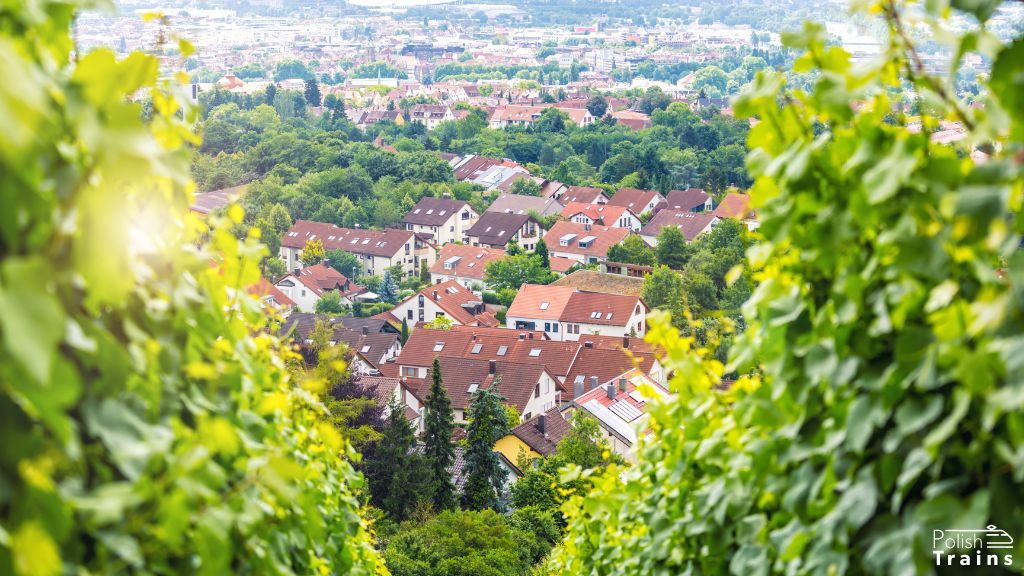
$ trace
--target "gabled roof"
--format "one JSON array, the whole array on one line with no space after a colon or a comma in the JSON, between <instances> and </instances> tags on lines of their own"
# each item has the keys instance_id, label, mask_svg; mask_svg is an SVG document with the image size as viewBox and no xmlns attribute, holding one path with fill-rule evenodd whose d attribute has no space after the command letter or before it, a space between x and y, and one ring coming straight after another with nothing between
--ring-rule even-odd
<instances>
[{"instance_id":1,"label":"gabled roof","mask_svg":"<svg viewBox=\"0 0 1024 576\"><path fill-rule=\"evenodd\" d=\"M485 212L466 233L467 237L476 238L478 243L493 246L505 246L512 238L528 221L533 220L539 227L539 223L527 214L520 214L500 212Z\"/></svg>"},{"instance_id":2,"label":"gabled roof","mask_svg":"<svg viewBox=\"0 0 1024 576\"><path fill-rule=\"evenodd\" d=\"M430 273L473 279L483 281L487 264L502 258L506 255L505 249L449 243L442 246L438 254L437 259L430 269Z\"/></svg>"},{"instance_id":3,"label":"gabled roof","mask_svg":"<svg viewBox=\"0 0 1024 576\"><path fill-rule=\"evenodd\" d=\"M689 188L685 190L674 190L670 191L666 198L667 208L675 210L695 211L703 208L706 202L710 197L703 189L697 188Z\"/></svg>"},{"instance_id":4,"label":"gabled roof","mask_svg":"<svg viewBox=\"0 0 1024 576\"><path fill-rule=\"evenodd\" d=\"M431 226L441 226L447 223L453 216L457 216L462 209L469 207L465 201L425 196L419 200L415 206L403 217L402 222L408 224Z\"/></svg>"},{"instance_id":5,"label":"gabled roof","mask_svg":"<svg viewBox=\"0 0 1024 576\"><path fill-rule=\"evenodd\" d=\"M751 209L751 199L749 195L729 192L712 214L721 218L727 218L748 219L754 216Z\"/></svg>"},{"instance_id":6,"label":"gabled roof","mask_svg":"<svg viewBox=\"0 0 1024 576\"><path fill-rule=\"evenodd\" d=\"M448 317L460 324L469 325L497 326L499 322L493 313L487 310L483 302L471 291L454 280L449 280L438 284L428 285L415 294L406 299L403 303L417 299L421 295L430 300L445 312Z\"/></svg>"},{"instance_id":7,"label":"gabled roof","mask_svg":"<svg viewBox=\"0 0 1024 576\"><path fill-rule=\"evenodd\" d=\"M439 360L443 383L455 409L464 410L470 407L472 393L478 389L494 388L497 393L506 398L507 403L515 407L522 413L534 393L536 387L546 370L543 365L500 361L493 361L493 374L490 361L441 356ZM416 392L418 397L426 397L433 378L432 362L425 378L407 378L403 380L405 385ZM553 380L558 381L549 373Z\"/></svg>"},{"instance_id":8,"label":"gabled roof","mask_svg":"<svg viewBox=\"0 0 1024 576\"><path fill-rule=\"evenodd\" d=\"M590 257L605 258L610 247L623 241L630 233L629 228L623 228L581 224L568 221L559 221L554 224L544 237L545 242L550 252L570 253ZM588 237L593 239L585 246L580 246L580 242ZM564 246L562 241L568 241Z\"/></svg>"},{"instance_id":9,"label":"gabled roof","mask_svg":"<svg viewBox=\"0 0 1024 576\"><path fill-rule=\"evenodd\" d=\"M543 216L560 213L563 209L562 205L556 200L552 198L514 194L502 194L487 208L487 212L511 213L520 214L527 214L532 210Z\"/></svg>"},{"instance_id":10,"label":"gabled roof","mask_svg":"<svg viewBox=\"0 0 1024 576\"><path fill-rule=\"evenodd\" d=\"M569 299L559 318L561 321L574 323L615 326L628 326L637 306L645 311L646 307L638 296L628 296L591 292L575 291Z\"/></svg>"},{"instance_id":11,"label":"gabled roof","mask_svg":"<svg viewBox=\"0 0 1024 576\"><path fill-rule=\"evenodd\" d=\"M460 181L475 179L493 167L504 167L509 168L522 167L517 163L510 160L505 160L471 155L461 159L454 167L454 174L456 179Z\"/></svg>"},{"instance_id":12,"label":"gabled roof","mask_svg":"<svg viewBox=\"0 0 1024 576\"><path fill-rule=\"evenodd\" d=\"M596 223L606 226L614 226L617 222L624 214L628 213L636 215L630 208L608 204L594 204L574 202L566 204L561 214L569 220L580 213Z\"/></svg>"},{"instance_id":13,"label":"gabled roof","mask_svg":"<svg viewBox=\"0 0 1024 576\"><path fill-rule=\"evenodd\" d=\"M364 331L345 328L342 322L343 318L306 313L298 313L288 316L280 330L280 334L290 334L292 339L301 344L306 342L315 328L318 319L326 322L332 331L332 340L335 344L344 343L352 353L359 356L371 366L378 369L385 362L388 352L400 338L399 334L391 332L373 332L368 329Z\"/></svg>"},{"instance_id":14,"label":"gabled roof","mask_svg":"<svg viewBox=\"0 0 1024 576\"><path fill-rule=\"evenodd\" d=\"M506 317L526 318L548 320L558 320L573 294L577 291L575 287L545 285L523 284L506 313Z\"/></svg>"},{"instance_id":15,"label":"gabled roof","mask_svg":"<svg viewBox=\"0 0 1024 576\"><path fill-rule=\"evenodd\" d=\"M544 414L544 431L541 431L539 423L542 415L537 415L512 429L512 433L534 451L542 456L552 455L556 450L558 442L570 431L571 426L556 406Z\"/></svg>"},{"instance_id":16,"label":"gabled roof","mask_svg":"<svg viewBox=\"0 0 1024 576\"><path fill-rule=\"evenodd\" d=\"M320 296L327 291L336 290L342 295L348 297L365 292L365 288L352 282L346 277L326 264L316 264L318 265L304 267L296 273L285 277L285 279L294 278L311 290L315 294Z\"/></svg>"},{"instance_id":17,"label":"gabled roof","mask_svg":"<svg viewBox=\"0 0 1024 576\"><path fill-rule=\"evenodd\" d=\"M629 208L636 213L640 213L644 211L650 202L656 202L664 199L661 194L654 190L647 190L628 188L618 189L608 202L609 205Z\"/></svg>"},{"instance_id":18,"label":"gabled roof","mask_svg":"<svg viewBox=\"0 0 1024 576\"><path fill-rule=\"evenodd\" d=\"M353 317L343 317L337 320L346 328L352 330L357 330L361 331L364 327L371 333L382 332L399 334L398 329L382 319Z\"/></svg>"},{"instance_id":19,"label":"gabled roof","mask_svg":"<svg viewBox=\"0 0 1024 576\"><path fill-rule=\"evenodd\" d=\"M248 288L248 293L258 297L265 302L269 302L275 308L293 308L296 303L265 278L261 276L260 281Z\"/></svg>"},{"instance_id":20,"label":"gabled roof","mask_svg":"<svg viewBox=\"0 0 1024 576\"><path fill-rule=\"evenodd\" d=\"M325 250L342 249L350 253L377 256L392 257L404 247L414 236L413 232L395 229L377 230L342 228L331 224L302 220L297 220L282 237L281 245L288 248L303 249L307 240L318 239L322 241Z\"/></svg>"},{"instance_id":21,"label":"gabled roof","mask_svg":"<svg viewBox=\"0 0 1024 576\"><path fill-rule=\"evenodd\" d=\"M560 203L567 204L572 202L589 203L597 203L602 196L604 201L609 197L603 189L594 187L570 186L566 191L559 199Z\"/></svg>"},{"instance_id":22,"label":"gabled roof","mask_svg":"<svg viewBox=\"0 0 1024 576\"><path fill-rule=\"evenodd\" d=\"M667 226L674 226L680 229L687 241L692 241L699 235L711 227L717 219L713 213L693 212L685 210L664 209L658 212L651 219L640 231L641 236L657 237L663 228Z\"/></svg>"}]
</instances>

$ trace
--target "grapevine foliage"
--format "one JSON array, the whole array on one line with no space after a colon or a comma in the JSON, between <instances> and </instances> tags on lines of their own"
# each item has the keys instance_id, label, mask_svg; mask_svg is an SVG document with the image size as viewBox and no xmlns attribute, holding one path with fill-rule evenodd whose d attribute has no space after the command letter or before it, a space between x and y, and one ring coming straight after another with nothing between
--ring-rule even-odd
<instances>
[{"instance_id":1,"label":"grapevine foliage","mask_svg":"<svg viewBox=\"0 0 1024 576\"><path fill-rule=\"evenodd\" d=\"M263 251L257 230L240 242L227 229L242 222L239 207L212 228L188 213L190 148L199 142L194 130L197 115L185 97L180 78L158 80L158 59L137 52L120 61L107 49L73 55L72 20L83 1L27 0L0 4L0 63L6 80L0 83L0 433L0 573L21 575L146 573L165 574L369 574L381 572L354 491L361 481L347 460L348 443L324 420L315 382L296 383L286 368L290 352L261 329L268 320L245 288L259 279L258 263ZM144 114L138 94L152 101L152 114ZM177 47L186 56L191 47L181 41Z\"/></svg>"},{"instance_id":2,"label":"grapevine foliage","mask_svg":"<svg viewBox=\"0 0 1024 576\"><path fill-rule=\"evenodd\" d=\"M843 48L827 45L823 28L811 24L784 40L802 53L795 70L814 74L808 92L788 88L783 73L761 73L735 105L736 113L759 120L749 135L748 165L756 179L752 193L762 224L745 262L759 285L743 309L749 328L736 338L729 367L658 319L648 338L666 349L676 400L650 407L652 436L643 443L640 464L626 471L613 469L598 479L596 493L567 502L568 534L551 567L568 574L933 574L932 530L996 525L1015 537L1014 566L986 569L1019 572L1024 564L1024 264L1021 231L1024 40L1003 44L986 27L994 2L961 2L952 7L971 12L974 27L962 33L951 32L951 15L964 16L942 1L914 4L883 1L859 6L889 28L890 43L875 64L853 63ZM971 108L953 98L950 80L927 74L911 40L925 29L952 48L955 71L965 53L976 51L993 62L988 94ZM893 107L892 95L912 86L923 99L923 130L914 130ZM961 123L967 138L953 146L931 142L929 134L943 118ZM746 375L726 393L712 385L734 367Z\"/></svg>"}]
</instances>

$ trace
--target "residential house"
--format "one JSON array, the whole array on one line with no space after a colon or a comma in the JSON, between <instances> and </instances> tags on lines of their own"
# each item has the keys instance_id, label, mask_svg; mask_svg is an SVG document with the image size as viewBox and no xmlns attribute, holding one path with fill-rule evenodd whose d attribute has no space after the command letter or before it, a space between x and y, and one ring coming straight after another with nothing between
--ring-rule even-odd
<instances>
[{"instance_id":1,"label":"residential house","mask_svg":"<svg viewBox=\"0 0 1024 576\"><path fill-rule=\"evenodd\" d=\"M475 183L489 190L494 188L516 174L530 174L525 168L511 160L503 160L473 155L469 155L462 157L458 157L450 161L455 178L459 181Z\"/></svg>"},{"instance_id":2,"label":"residential house","mask_svg":"<svg viewBox=\"0 0 1024 576\"><path fill-rule=\"evenodd\" d=\"M295 308L296 303L278 288L269 282L266 278L261 276L260 281L249 288L248 292L259 299L264 307L286 316Z\"/></svg>"},{"instance_id":3,"label":"residential house","mask_svg":"<svg viewBox=\"0 0 1024 576\"><path fill-rule=\"evenodd\" d=\"M489 128L500 129L512 126L530 126L539 121L545 109L553 107L567 116L569 121L581 127L587 127L595 121L594 116L585 108L561 108L554 106L505 105L496 107L491 113L489 119Z\"/></svg>"},{"instance_id":4,"label":"residential house","mask_svg":"<svg viewBox=\"0 0 1024 576\"><path fill-rule=\"evenodd\" d=\"M644 241L651 246L657 246L657 237L665 226L674 226L679 228L688 242L693 240L701 234L711 229L718 220L718 217L711 213L669 209L664 209L657 212L639 232Z\"/></svg>"},{"instance_id":5,"label":"residential house","mask_svg":"<svg viewBox=\"0 0 1024 576\"><path fill-rule=\"evenodd\" d=\"M506 313L506 326L511 329L522 330L542 330L552 340L580 340L583 335L628 336L643 336L646 330L646 317L648 309L639 296L612 294L582 291L572 286L548 286L523 284Z\"/></svg>"},{"instance_id":6,"label":"residential house","mask_svg":"<svg viewBox=\"0 0 1024 576\"><path fill-rule=\"evenodd\" d=\"M624 188L617 191L608 202L609 205L626 207L639 215L653 211L658 204L665 201L665 197L655 190L648 190Z\"/></svg>"},{"instance_id":7,"label":"residential house","mask_svg":"<svg viewBox=\"0 0 1024 576\"><path fill-rule=\"evenodd\" d=\"M451 401L457 424L466 424L472 396L478 390L491 388L505 398L507 405L514 407L523 419L528 419L536 414L545 412L556 406L560 400L562 392L557 380L542 364L491 360L484 360L438 356L444 385ZM403 376L402 382L419 397L424 397L428 394L432 379L433 364L418 377ZM443 347L444 341L438 341L434 347ZM401 357L397 362L401 367Z\"/></svg>"},{"instance_id":8,"label":"residential house","mask_svg":"<svg viewBox=\"0 0 1024 576\"><path fill-rule=\"evenodd\" d=\"M612 275L616 275L627 276L633 278L642 279L652 272L654 268L651 266L640 265L631 263L625 263L605 261L601 263L601 272Z\"/></svg>"},{"instance_id":9,"label":"residential house","mask_svg":"<svg viewBox=\"0 0 1024 576\"><path fill-rule=\"evenodd\" d=\"M534 212L542 216L562 213L563 205L551 197L545 197L511 194L502 194L487 208L487 212L499 212L519 214L527 214Z\"/></svg>"},{"instance_id":10,"label":"residential house","mask_svg":"<svg viewBox=\"0 0 1024 576\"><path fill-rule=\"evenodd\" d=\"M639 439L649 432L648 417L645 410L647 403L667 398L670 392L639 370L631 370L575 397L573 401L573 408L582 410L596 419L607 438L611 449L629 462L635 463L637 459L635 448ZM653 397L646 396L651 393Z\"/></svg>"},{"instance_id":11,"label":"residential house","mask_svg":"<svg viewBox=\"0 0 1024 576\"><path fill-rule=\"evenodd\" d=\"M355 125L361 129L365 129L380 122L390 121L399 126L404 125L405 121L401 111L397 109L391 110L383 110L368 109L364 110L354 110L351 114L347 114Z\"/></svg>"},{"instance_id":12,"label":"residential house","mask_svg":"<svg viewBox=\"0 0 1024 576\"><path fill-rule=\"evenodd\" d=\"M467 469L468 463L467 448L463 446L453 446L454 456L446 471L457 496L461 496L464 492L469 473ZM501 452L495 451L498 456L498 464L504 471L504 479L498 492L501 499L506 500L510 497L511 489L517 480L523 475L523 471L518 468L516 462L509 459ZM425 444L416 444L411 452L417 454L424 454Z\"/></svg>"},{"instance_id":13,"label":"residential house","mask_svg":"<svg viewBox=\"0 0 1024 576\"><path fill-rule=\"evenodd\" d=\"M714 207L712 197L702 189L698 188L690 188L683 190L672 190L666 197L667 209L695 212L711 212Z\"/></svg>"},{"instance_id":14,"label":"residential house","mask_svg":"<svg viewBox=\"0 0 1024 576\"><path fill-rule=\"evenodd\" d=\"M280 333L289 336L305 348L312 344L312 335L318 321L326 323L331 332L330 345L345 344L352 356L349 362L351 371L357 375L369 375L379 373L384 364L397 358L402 349L399 333L388 331L373 332L367 324L360 329L347 328L344 324L345 319L328 315L307 313L296 313L289 316L280 329ZM315 362L314 353L307 351L310 363Z\"/></svg>"},{"instance_id":15,"label":"residential house","mask_svg":"<svg viewBox=\"0 0 1024 576\"><path fill-rule=\"evenodd\" d=\"M466 242L466 232L476 221L478 215L465 201L425 196L404 216L402 222L405 226L406 230L430 237L435 245L441 245L453 242Z\"/></svg>"},{"instance_id":16,"label":"residential house","mask_svg":"<svg viewBox=\"0 0 1024 576\"><path fill-rule=\"evenodd\" d=\"M739 220L745 224L749 230L755 230L759 225L756 215L752 208L751 199L749 195L730 192L725 197L713 213L717 218L731 218Z\"/></svg>"},{"instance_id":17,"label":"residential house","mask_svg":"<svg viewBox=\"0 0 1024 576\"><path fill-rule=\"evenodd\" d=\"M443 104L417 104L410 110L410 121L424 124L428 130L434 130L442 121L451 121L457 119L451 107Z\"/></svg>"},{"instance_id":18,"label":"residential house","mask_svg":"<svg viewBox=\"0 0 1024 576\"><path fill-rule=\"evenodd\" d=\"M361 331L365 328L372 333L385 333L400 334L399 329L384 320L373 318L350 317L349 316L334 319L348 329Z\"/></svg>"},{"instance_id":19,"label":"residential house","mask_svg":"<svg viewBox=\"0 0 1024 576\"><path fill-rule=\"evenodd\" d=\"M428 285L395 306L390 313L400 322L404 320L411 326L419 322L430 322L440 317L446 317L456 325L479 326L497 326L499 323L493 312L489 310L476 294L455 280L449 280L438 284Z\"/></svg>"},{"instance_id":20,"label":"residential house","mask_svg":"<svg viewBox=\"0 0 1024 576\"><path fill-rule=\"evenodd\" d=\"M609 196L603 189L595 187L569 186L562 194L555 196L563 206L572 203L601 204L607 204L609 200Z\"/></svg>"},{"instance_id":21,"label":"residential house","mask_svg":"<svg viewBox=\"0 0 1024 576\"><path fill-rule=\"evenodd\" d=\"M397 229L371 230L355 228L343 228L328 224L298 219L282 237L280 255L288 270L297 270L303 266L299 256L308 240L320 239L325 250L342 249L357 256L362 262L362 274L383 276L386 269L400 265L406 277L419 274L421 262L426 260L428 268L435 260L435 251L430 242L410 231Z\"/></svg>"},{"instance_id":22,"label":"residential house","mask_svg":"<svg viewBox=\"0 0 1024 576\"><path fill-rule=\"evenodd\" d=\"M487 246L497 248L505 248L510 242L515 241L525 250L530 251L534 249L542 231L540 224L532 215L489 211L481 215L474 225L466 233L468 242L475 246Z\"/></svg>"},{"instance_id":23,"label":"residential house","mask_svg":"<svg viewBox=\"0 0 1024 576\"><path fill-rule=\"evenodd\" d=\"M559 442L571 431L571 425L557 406L547 411L536 415L513 428L509 434L498 440L495 446L495 450L501 452L505 457L517 462L521 453L532 459L549 456L555 453Z\"/></svg>"},{"instance_id":24,"label":"residential house","mask_svg":"<svg viewBox=\"0 0 1024 576\"><path fill-rule=\"evenodd\" d=\"M515 173L507 179L496 186L496 189L503 193L508 193L512 191L512 186L516 181L524 179L529 179L538 184L540 188L538 195L543 198L553 198L565 191L569 187L561 182L548 180L541 177L531 176L527 173Z\"/></svg>"},{"instance_id":25,"label":"residential house","mask_svg":"<svg viewBox=\"0 0 1024 576\"><path fill-rule=\"evenodd\" d=\"M600 262L606 260L608 248L623 241L630 233L629 228L622 228L592 225L566 221L558 221L547 232L544 237L550 255L572 259L582 263Z\"/></svg>"},{"instance_id":26,"label":"residential house","mask_svg":"<svg viewBox=\"0 0 1024 576\"><path fill-rule=\"evenodd\" d=\"M318 264L313 266L302 268L278 281L276 285L277 289L289 297L300 310L309 311L314 309L316 304L324 294L330 291L338 292L342 305L351 306L357 297L367 291L363 287L356 284L339 272L324 264Z\"/></svg>"},{"instance_id":27,"label":"residential house","mask_svg":"<svg viewBox=\"0 0 1024 576\"><path fill-rule=\"evenodd\" d=\"M561 214L568 220L574 223L623 228L638 232L643 225L639 217L629 208L607 204L590 204L573 202L566 205Z\"/></svg>"},{"instance_id":28,"label":"residential house","mask_svg":"<svg viewBox=\"0 0 1024 576\"><path fill-rule=\"evenodd\" d=\"M652 124L650 116L641 112L629 110L610 111L610 115L620 124L626 126L635 131L650 128Z\"/></svg>"},{"instance_id":29,"label":"residential house","mask_svg":"<svg viewBox=\"0 0 1024 576\"><path fill-rule=\"evenodd\" d=\"M442 246L438 254L437 260L430 269L432 283L437 284L448 281L454 281L475 292L486 290L485 273L487 265L504 257L506 253L503 249L480 246L475 246L460 244L447 244Z\"/></svg>"},{"instance_id":30,"label":"residential house","mask_svg":"<svg viewBox=\"0 0 1024 576\"><path fill-rule=\"evenodd\" d=\"M392 402L404 410L404 414L416 433L422 433L424 426L424 400L416 396L408 387L404 385L400 378L377 375L357 374L352 378L352 383L366 391L373 393L382 408L384 417L389 416Z\"/></svg>"}]
</instances>

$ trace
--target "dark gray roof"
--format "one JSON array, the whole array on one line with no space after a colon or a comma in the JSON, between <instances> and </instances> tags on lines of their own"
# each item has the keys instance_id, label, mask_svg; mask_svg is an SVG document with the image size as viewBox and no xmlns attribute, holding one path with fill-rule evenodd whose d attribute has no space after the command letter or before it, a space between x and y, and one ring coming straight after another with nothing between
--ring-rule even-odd
<instances>
[{"instance_id":1,"label":"dark gray roof","mask_svg":"<svg viewBox=\"0 0 1024 576\"><path fill-rule=\"evenodd\" d=\"M513 428L512 433L537 453L543 456L547 456L555 452L558 442L570 431L570 424L556 406L545 413L545 432L541 432L539 427L540 415L535 416L529 420Z\"/></svg>"},{"instance_id":2,"label":"dark gray roof","mask_svg":"<svg viewBox=\"0 0 1024 576\"><path fill-rule=\"evenodd\" d=\"M477 238L479 243L492 246L503 247L507 244L520 228L533 218L526 214L521 214L498 212L485 212L467 232L467 236Z\"/></svg>"},{"instance_id":3,"label":"dark gray roof","mask_svg":"<svg viewBox=\"0 0 1024 576\"><path fill-rule=\"evenodd\" d=\"M670 191L666 198L667 208L676 210L697 211L703 210L705 203L710 196L702 189L697 188L689 188L685 190L674 190Z\"/></svg>"}]
</instances>

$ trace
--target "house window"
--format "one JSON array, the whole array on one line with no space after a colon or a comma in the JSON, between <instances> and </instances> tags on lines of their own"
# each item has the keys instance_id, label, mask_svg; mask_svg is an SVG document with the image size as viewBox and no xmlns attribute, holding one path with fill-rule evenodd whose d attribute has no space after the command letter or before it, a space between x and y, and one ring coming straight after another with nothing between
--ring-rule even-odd
<instances>
[{"instance_id":1,"label":"house window","mask_svg":"<svg viewBox=\"0 0 1024 576\"><path fill-rule=\"evenodd\" d=\"M549 322L545 322L544 327L544 331L546 332L550 332L551 330L551 325Z\"/></svg>"},{"instance_id":2,"label":"house window","mask_svg":"<svg viewBox=\"0 0 1024 576\"><path fill-rule=\"evenodd\" d=\"M418 312L418 320L421 321L421 322L425 320L424 310L421 307Z\"/></svg>"},{"instance_id":3,"label":"house window","mask_svg":"<svg viewBox=\"0 0 1024 576\"><path fill-rule=\"evenodd\" d=\"M424 307L425 303L425 299L424 295L420 294L418 297L418 305L420 308ZM422 311L421 314L422 316Z\"/></svg>"},{"instance_id":4,"label":"house window","mask_svg":"<svg viewBox=\"0 0 1024 576\"><path fill-rule=\"evenodd\" d=\"M539 398L540 394L540 386L538 383L535 388L535 398Z\"/></svg>"},{"instance_id":5,"label":"house window","mask_svg":"<svg viewBox=\"0 0 1024 576\"><path fill-rule=\"evenodd\" d=\"M413 318L413 311L414 310L411 309L407 310L407 318L408 320L412 320Z\"/></svg>"},{"instance_id":6,"label":"house window","mask_svg":"<svg viewBox=\"0 0 1024 576\"><path fill-rule=\"evenodd\" d=\"M453 225L451 226L450 227L450 232L454 232L455 230L455 226Z\"/></svg>"},{"instance_id":7,"label":"house window","mask_svg":"<svg viewBox=\"0 0 1024 576\"><path fill-rule=\"evenodd\" d=\"M435 318L440 318L445 316L445 313L443 312L436 312L435 314Z\"/></svg>"},{"instance_id":8,"label":"house window","mask_svg":"<svg viewBox=\"0 0 1024 576\"><path fill-rule=\"evenodd\" d=\"M552 332L554 333L558 333L559 331L559 325L558 323L554 323L553 325Z\"/></svg>"},{"instance_id":9,"label":"house window","mask_svg":"<svg viewBox=\"0 0 1024 576\"><path fill-rule=\"evenodd\" d=\"M416 367L409 367L405 366L407 367L402 367L402 375L405 377L417 377L418 371Z\"/></svg>"}]
</instances>

